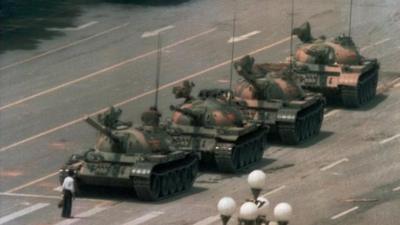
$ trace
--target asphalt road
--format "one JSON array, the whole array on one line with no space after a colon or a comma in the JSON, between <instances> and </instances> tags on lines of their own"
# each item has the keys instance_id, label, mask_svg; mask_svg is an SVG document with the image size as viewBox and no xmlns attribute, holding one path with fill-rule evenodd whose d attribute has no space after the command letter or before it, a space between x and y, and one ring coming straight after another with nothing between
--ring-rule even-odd
<instances>
[{"instance_id":1,"label":"asphalt road","mask_svg":"<svg viewBox=\"0 0 400 225\"><path fill-rule=\"evenodd\" d=\"M119 105L124 111L124 118L138 122L140 113L152 104L156 66L156 31L162 30L163 52L161 74L160 107L166 119L169 115L168 106L176 101L171 94L172 85L190 77L196 84L195 92L204 87L228 87L231 46L228 42L232 35L233 1L194 0L175 5L116 4L111 2L76 6L80 13L67 27L46 27L46 29L58 32L58 36L40 39L34 48L26 50L11 49L2 53L0 59L0 224L126 224L219 224L216 207L219 198L228 195L234 197L239 204L251 196L246 181L247 173L259 167L268 174L268 184L264 191L273 205L282 201L290 202L294 209L293 224L305 225L340 224L357 225L366 224L397 225L399 220L400 167L398 151L400 142L400 71L400 39L400 4L395 0L380 1L366 0L355 0L352 35L364 55L379 58L382 66L377 98L359 110L328 108L320 136L297 147L282 146L275 142L268 148L261 163L238 175L219 174L211 171L203 172L189 193L158 203L145 203L137 201L134 196L116 191L96 190L94 194L77 199L73 212L75 219L65 221L60 218L60 212L56 205L60 196L56 173L69 155L87 149L94 143L96 132L81 121L84 116L97 113L111 105ZM283 61L289 54L289 1L273 0L238 1L236 35L244 39L235 45L235 58L250 53L259 61ZM308 19L311 23L314 34L332 36L347 31L348 1L301 0L296 3L295 24L299 25Z\"/></svg>"}]
</instances>

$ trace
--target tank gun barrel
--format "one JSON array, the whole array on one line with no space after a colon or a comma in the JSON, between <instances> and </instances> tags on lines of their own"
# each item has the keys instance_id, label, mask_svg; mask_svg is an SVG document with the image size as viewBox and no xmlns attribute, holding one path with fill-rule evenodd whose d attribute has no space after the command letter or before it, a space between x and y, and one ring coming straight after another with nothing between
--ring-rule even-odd
<instances>
[{"instance_id":1,"label":"tank gun barrel","mask_svg":"<svg viewBox=\"0 0 400 225\"><path fill-rule=\"evenodd\" d=\"M111 139L116 142L120 142L120 140L112 131L101 124L90 117L88 115L85 120L90 126L97 130L101 133L105 135Z\"/></svg>"},{"instance_id":2,"label":"tank gun barrel","mask_svg":"<svg viewBox=\"0 0 400 225\"><path fill-rule=\"evenodd\" d=\"M172 111L176 111L181 113L185 115L186 116L188 116L195 120L196 120L200 119L199 115L193 112L192 110L184 108L180 108L173 105L170 105L170 110Z\"/></svg>"}]
</instances>

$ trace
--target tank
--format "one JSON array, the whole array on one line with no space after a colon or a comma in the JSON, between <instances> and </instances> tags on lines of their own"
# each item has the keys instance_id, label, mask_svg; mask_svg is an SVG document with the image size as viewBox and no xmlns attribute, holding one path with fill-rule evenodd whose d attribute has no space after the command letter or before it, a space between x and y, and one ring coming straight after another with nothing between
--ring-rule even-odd
<instances>
[{"instance_id":1,"label":"tank","mask_svg":"<svg viewBox=\"0 0 400 225\"><path fill-rule=\"evenodd\" d=\"M234 173L252 165L261 160L263 156L266 135L268 128L262 127L259 123L247 121L242 113L232 100L230 103L230 91L219 89L205 89L201 90L197 98L190 96L191 89L195 85L187 80L181 85L174 87L173 91L176 98L185 98L184 102L175 106L171 104L172 115L170 128L170 133L174 138L180 150L190 151L194 150L200 153L202 163L206 165L215 164L220 172Z\"/></svg>"},{"instance_id":2,"label":"tank","mask_svg":"<svg viewBox=\"0 0 400 225\"><path fill-rule=\"evenodd\" d=\"M295 56L296 63L295 70L297 75L297 79L301 86L305 89L321 93L329 100L342 102L345 107L359 107L372 99L376 94L380 65L377 59L369 59L362 56L359 52L355 44L350 36L342 35L330 40L323 36L317 39L312 38L310 24L307 22L293 30L293 34L297 36L302 42L297 48Z\"/></svg>"},{"instance_id":3,"label":"tank","mask_svg":"<svg viewBox=\"0 0 400 225\"><path fill-rule=\"evenodd\" d=\"M88 124L99 132L98 138L94 147L86 151L82 154L73 154L60 171L60 182L62 182L69 170L73 170L75 175L78 186L83 187L87 185L110 186L132 188L140 200L153 201L163 199L182 192L191 188L196 178L197 174L199 158L194 152L178 150L174 145L171 136L166 133L165 129L159 122L161 116L154 107L142 114L143 125L135 128L133 128L131 123L123 122L118 119L122 111L119 109L111 108L108 112L98 117L97 121L89 117L85 118Z\"/></svg>"},{"instance_id":4,"label":"tank","mask_svg":"<svg viewBox=\"0 0 400 225\"><path fill-rule=\"evenodd\" d=\"M279 137L284 144L289 144L293 145L298 144L318 134L320 130L323 120L323 114L325 103L325 99L321 94L308 92L304 91L296 82L286 63L268 64L270 63L258 64L254 64L254 58L250 56L245 56L234 63L235 70L242 78L238 82L234 88L234 93L235 100L244 102L242 109L247 115L257 121L261 121L266 125L270 127L270 135Z\"/></svg>"}]
</instances>

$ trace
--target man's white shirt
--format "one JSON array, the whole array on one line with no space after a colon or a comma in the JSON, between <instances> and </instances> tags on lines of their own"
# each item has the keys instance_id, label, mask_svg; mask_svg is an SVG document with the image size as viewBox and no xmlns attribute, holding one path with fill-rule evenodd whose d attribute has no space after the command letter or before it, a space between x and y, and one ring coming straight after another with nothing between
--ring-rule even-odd
<instances>
[{"instance_id":1,"label":"man's white shirt","mask_svg":"<svg viewBox=\"0 0 400 225\"><path fill-rule=\"evenodd\" d=\"M71 177L69 176L64 179L63 184L62 186L63 190L68 190L72 192L73 194L75 190L74 189L74 179Z\"/></svg>"}]
</instances>

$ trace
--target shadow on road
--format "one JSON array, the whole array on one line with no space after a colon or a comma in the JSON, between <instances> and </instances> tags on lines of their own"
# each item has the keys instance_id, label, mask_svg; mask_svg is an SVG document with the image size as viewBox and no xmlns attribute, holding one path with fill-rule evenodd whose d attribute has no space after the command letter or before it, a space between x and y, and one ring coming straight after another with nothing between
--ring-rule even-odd
<instances>
[{"instance_id":1,"label":"shadow on road","mask_svg":"<svg viewBox=\"0 0 400 225\"><path fill-rule=\"evenodd\" d=\"M136 195L133 189L127 188L112 187L90 186L86 186L81 189L80 190L77 198L96 199L115 201L134 202L146 204L162 204L172 202L191 195L194 194L200 193L207 190L206 188L196 187L196 182L191 189L179 194L174 195L166 199L154 202L146 202L138 200Z\"/></svg>"}]
</instances>

